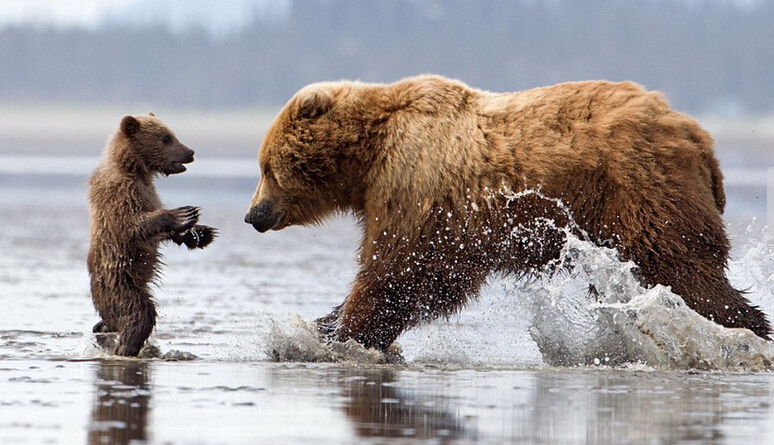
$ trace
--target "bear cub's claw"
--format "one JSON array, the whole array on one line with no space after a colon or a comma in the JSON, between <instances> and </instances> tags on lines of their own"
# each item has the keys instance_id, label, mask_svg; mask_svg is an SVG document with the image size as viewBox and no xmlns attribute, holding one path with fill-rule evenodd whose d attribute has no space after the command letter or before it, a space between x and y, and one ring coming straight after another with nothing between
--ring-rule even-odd
<instances>
[{"instance_id":1,"label":"bear cub's claw","mask_svg":"<svg viewBox=\"0 0 774 445\"><path fill-rule=\"evenodd\" d=\"M184 206L169 211L175 220L173 228L174 232L184 232L192 228L198 222L199 216L200 208L195 206Z\"/></svg>"}]
</instances>

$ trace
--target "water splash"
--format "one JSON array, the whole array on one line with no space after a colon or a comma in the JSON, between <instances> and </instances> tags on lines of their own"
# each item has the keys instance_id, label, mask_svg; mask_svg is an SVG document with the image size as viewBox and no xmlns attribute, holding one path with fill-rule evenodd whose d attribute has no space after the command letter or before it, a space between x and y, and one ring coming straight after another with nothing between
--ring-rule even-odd
<instances>
[{"instance_id":1,"label":"water splash","mask_svg":"<svg viewBox=\"0 0 774 445\"><path fill-rule=\"evenodd\" d=\"M729 329L708 320L691 309L666 286L643 287L634 274L635 264L621 260L615 249L597 246L568 233L559 263L569 266L530 280L504 279L484 291L481 300L452 320L439 320L406 333L399 338L402 349L397 345L387 354L365 348L353 341L325 343L318 334L315 324L297 315L279 316L267 314L269 318L262 348L270 359L278 361L322 362L345 362L363 364L402 363L401 352L407 365L453 367L520 367L544 364L552 366L602 366L662 369L691 369L737 371L760 371L773 369L774 348L747 329ZM774 265L765 261L771 254L771 244L753 245L740 259L730 264L732 282L748 282L750 300L766 310L774 301L771 290L774 280Z\"/></svg>"},{"instance_id":2,"label":"water splash","mask_svg":"<svg viewBox=\"0 0 774 445\"><path fill-rule=\"evenodd\" d=\"M517 290L518 298L525 302L534 319L530 331L547 364L555 366L582 365L605 365L618 366L634 363L641 363L658 369L688 369L756 371L771 369L774 355L771 345L745 329L729 329L708 320L690 309L681 298L667 287L659 285L646 290L632 274L633 263L620 261L615 250L597 246L568 234L567 243L562 252L562 262L574 264L569 272L552 274L524 284Z\"/></svg>"},{"instance_id":3,"label":"water splash","mask_svg":"<svg viewBox=\"0 0 774 445\"><path fill-rule=\"evenodd\" d=\"M282 362L328 362L368 364L399 363L402 359L397 345L389 349L386 353L365 347L351 339L344 342L334 341L326 342L319 334L315 323L308 321L297 315L289 315L284 319L271 317L270 322L270 330L266 336L264 349L266 354L275 361Z\"/></svg>"},{"instance_id":4,"label":"water splash","mask_svg":"<svg viewBox=\"0 0 774 445\"><path fill-rule=\"evenodd\" d=\"M97 334L87 333L82 336L76 348L69 355L70 359L81 360L106 359L135 359L125 357L117 356L113 354L118 342L118 334L112 333L101 333ZM167 361L185 361L196 360L198 357L189 352L176 350L172 350L162 353L161 349L155 341L148 339L138 355L138 359L157 359Z\"/></svg>"},{"instance_id":5,"label":"water splash","mask_svg":"<svg viewBox=\"0 0 774 445\"><path fill-rule=\"evenodd\" d=\"M492 300L492 285L482 293L482 300L490 300L488 308L478 301L459 315L456 322L440 320L406 333L399 338L409 364L451 366L530 366L535 364L525 337L539 353L539 362L554 366L645 366L658 369L691 369L741 371L771 370L774 359L772 345L745 329L728 329L704 318L689 308L680 296L664 286L644 287L635 275L635 263L622 261L616 249L592 244L578 227L573 226L569 210L559 201L546 198L566 215L573 230L565 229L565 243L553 271L531 279L501 279L502 292ZM297 318L284 321L271 320L265 351L270 358L280 361L351 361L361 363L386 363L391 359L352 342L328 343L321 341L313 324ZM729 278L734 286L748 290L748 298L770 315L774 310L774 243L768 239L758 242L748 232L741 259L729 262ZM511 202L526 197L542 196L539 191L530 190L518 193L501 190L500 194ZM526 232L532 228L514 227L512 237L542 238ZM543 224L558 230L550 219Z\"/></svg>"}]
</instances>

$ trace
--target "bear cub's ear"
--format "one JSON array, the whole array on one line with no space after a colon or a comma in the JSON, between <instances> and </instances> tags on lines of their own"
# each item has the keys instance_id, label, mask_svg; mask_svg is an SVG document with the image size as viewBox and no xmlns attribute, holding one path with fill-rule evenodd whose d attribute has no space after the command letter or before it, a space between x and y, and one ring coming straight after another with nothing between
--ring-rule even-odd
<instances>
[{"instance_id":1,"label":"bear cub's ear","mask_svg":"<svg viewBox=\"0 0 774 445\"><path fill-rule=\"evenodd\" d=\"M324 114L333 106L334 98L330 92L321 88L314 88L299 95L296 105L297 115L299 118L312 119L316 118Z\"/></svg>"},{"instance_id":2,"label":"bear cub's ear","mask_svg":"<svg viewBox=\"0 0 774 445\"><path fill-rule=\"evenodd\" d=\"M125 116L121 122L120 128L123 133L127 136L132 136L140 130L140 123L137 119L132 116Z\"/></svg>"}]
</instances>

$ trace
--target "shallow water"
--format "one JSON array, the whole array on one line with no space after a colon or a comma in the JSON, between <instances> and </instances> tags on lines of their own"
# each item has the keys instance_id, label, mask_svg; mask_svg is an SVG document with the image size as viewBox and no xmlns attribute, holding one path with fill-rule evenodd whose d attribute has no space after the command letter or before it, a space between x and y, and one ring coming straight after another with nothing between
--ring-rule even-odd
<instances>
[{"instance_id":1,"label":"shallow water","mask_svg":"<svg viewBox=\"0 0 774 445\"><path fill-rule=\"evenodd\" d=\"M654 443L763 443L774 434L774 424L771 413L772 375L703 374L638 371L555 369L450 370L338 365L208 361L179 362L105 361L11 361L0 368L0 393L3 401L0 434L3 443L195 443L469 443L631 444Z\"/></svg>"},{"instance_id":2,"label":"shallow water","mask_svg":"<svg viewBox=\"0 0 774 445\"><path fill-rule=\"evenodd\" d=\"M610 252L577 242L566 253L585 266L572 274L525 282L496 278L462 314L406 333L398 341L405 364L388 365L362 351L347 349L332 363L273 362L276 356L311 359L322 346L309 333L309 322L341 302L354 276L358 230L349 218L335 219L321 228L296 228L260 235L241 221L255 184L255 159L198 160L187 174L159 180L160 193L167 206L203 205L202 223L220 227L222 235L208 250L192 252L166 245L164 277L155 293L160 313L153 341L164 355L182 360L114 360L93 347L89 330L97 320L89 298L85 258L89 240L85 180L97 158L35 158L20 164L18 158L0 156L0 250L0 296L4 307L0 333L0 443L179 443L183 444L252 443L475 443L598 444L687 443L706 444L765 443L774 439L773 374L765 368L772 348L741 332L719 328L679 307L679 298L666 289L640 289ZM772 242L763 237L764 200L758 170L740 166L729 173L729 222L735 248L729 273L735 286L750 290L750 299L774 315L774 259ZM607 299L596 303L587 299L588 282L594 282ZM656 347L637 337L647 331ZM681 340L672 345L662 342L668 338ZM621 331L611 338L611 326ZM621 319L633 313L637 320Z\"/></svg>"}]
</instances>

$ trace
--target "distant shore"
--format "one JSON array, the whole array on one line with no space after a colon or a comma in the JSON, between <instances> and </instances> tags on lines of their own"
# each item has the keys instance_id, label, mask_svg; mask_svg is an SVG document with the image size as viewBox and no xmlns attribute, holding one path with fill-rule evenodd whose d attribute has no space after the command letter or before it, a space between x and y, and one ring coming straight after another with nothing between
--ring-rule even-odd
<instances>
[{"instance_id":1,"label":"distant shore","mask_svg":"<svg viewBox=\"0 0 774 445\"><path fill-rule=\"evenodd\" d=\"M172 128L180 139L195 150L213 157L231 157L256 156L263 135L280 107L269 108L194 110L167 109L145 105L129 105L124 107L109 105L104 107L56 104L24 104L0 103L0 154L15 154L98 155L124 115L154 113ZM757 160L760 166L774 167L774 116L740 117L700 116L695 117L715 137L717 154L722 160L732 162L738 157Z\"/></svg>"},{"instance_id":2,"label":"distant shore","mask_svg":"<svg viewBox=\"0 0 774 445\"><path fill-rule=\"evenodd\" d=\"M118 127L122 117L128 114L137 115L152 111L174 131L181 141L203 154L210 156L256 156L262 136L279 108L211 110L192 110L166 109L159 107L130 105L125 107L111 105L103 107L94 106L27 104L19 105L0 102L0 154L16 154L99 155L109 138Z\"/></svg>"}]
</instances>

